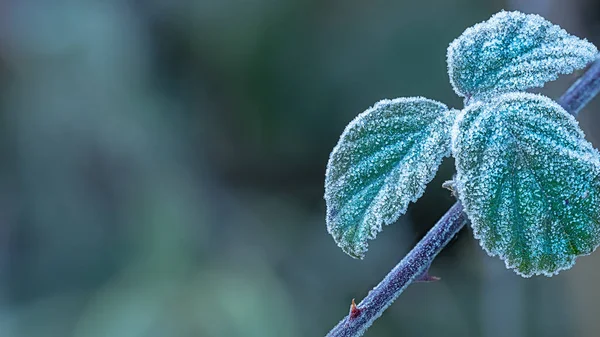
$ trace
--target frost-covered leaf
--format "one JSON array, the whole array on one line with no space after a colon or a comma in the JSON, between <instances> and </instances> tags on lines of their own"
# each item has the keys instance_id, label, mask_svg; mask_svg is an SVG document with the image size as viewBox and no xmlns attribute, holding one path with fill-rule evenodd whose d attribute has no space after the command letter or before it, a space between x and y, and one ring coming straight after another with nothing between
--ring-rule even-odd
<instances>
[{"instance_id":1,"label":"frost-covered leaf","mask_svg":"<svg viewBox=\"0 0 600 337\"><path fill-rule=\"evenodd\" d=\"M547 97L525 93L504 94L489 103L476 103L461 112L452 130L452 147L457 167L456 188L471 221L475 236L490 255L498 255L504 260L507 266L523 276L544 274L549 276L571 267L577 256L591 253L600 243L600 158L598 153L585 138L575 119L561 107Z\"/></svg>"},{"instance_id":2,"label":"frost-covered leaf","mask_svg":"<svg viewBox=\"0 0 600 337\"><path fill-rule=\"evenodd\" d=\"M327 228L343 251L354 257L362 258L367 250L367 240L374 238L381 229L383 223L388 224L395 222L406 210L409 203L416 200L423 194L426 185L434 176L443 157L450 153L450 131L457 111L449 111L446 106L438 102L420 97L380 101L357 117L347 126L338 143L332 152L328 163L325 186L325 198L327 206Z\"/></svg>"},{"instance_id":3,"label":"frost-covered leaf","mask_svg":"<svg viewBox=\"0 0 600 337\"><path fill-rule=\"evenodd\" d=\"M451 82L456 93L461 96L486 99L495 94L543 86L546 82L554 80L561 74L567 74L584 67L596 57L597 49L593 44L569 34L558 26L537 15L501 11L489 19L468 29L450 44L447 55L448 70Z\"/></svg>"}]
</instances>

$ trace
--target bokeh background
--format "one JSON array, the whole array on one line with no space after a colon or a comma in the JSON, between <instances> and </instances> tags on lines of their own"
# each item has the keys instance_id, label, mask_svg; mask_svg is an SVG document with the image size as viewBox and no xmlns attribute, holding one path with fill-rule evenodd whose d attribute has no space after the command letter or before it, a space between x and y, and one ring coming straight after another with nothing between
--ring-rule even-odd
<instances>
[{"instance_id":1,"label":"bokeh background","mask_svg":"<svg viewBox=\"0 0 600 337\"><path fill-rule=\"evenodd\" d=\"M448 83L445 60L446 46L468 26L484 20L502 8L540 14L575 34L600 44L600 4L594 0L370 0L58 0L54 1L4 0L0 2L0 337L135 337L324 336L348 311L351 298L361 299L417 242L454 201L440 185L453 174L453 162L448 158L425 194L397 223L384 229L362 262L342 254L325 230L323 186L326 159L347 122L379 99L421 95L461 108L461 102ZM523 279L480 250L469 229L464 229L434 262L431 272L443 281L411 286L368 332L366 336L600 336L600 253L580 259L573 269L552 278ZM600 104L594 102L580 114L581 125L591 141L600 146ZM581 72L547 85L542 91L556 99Z\"/></svg>"}]
</instances>

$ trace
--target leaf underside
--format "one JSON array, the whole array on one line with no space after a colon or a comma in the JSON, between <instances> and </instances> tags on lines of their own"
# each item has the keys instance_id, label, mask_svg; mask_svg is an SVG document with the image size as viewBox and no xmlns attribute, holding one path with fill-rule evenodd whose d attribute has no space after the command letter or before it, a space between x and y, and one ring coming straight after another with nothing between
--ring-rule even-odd
<instances>
[{"instance_id":1,"label":"leaf underside","mask_svg":"<svg viewBox=\"0 0 600 337\"><path fill-rule=\"evenodd\" d=\"M458 117L452 131L452 145L457 167L456 187L460 198L471 221L475 236L490 255L499 255L505 262L507 267L526 277L543 274L550 276L573 265L577 256L591 253L600 243L600 158L597 152L585 138L575 119L554 102L543 96L525 93L510 93L499 97L487 104L478 103L466 108Z\"/></svg>"},{"instance_id":2,"label":"leaf underside","mask_svg":"<svg viewBox=\"0 0 600 337\"><path fill-rule=\"evenodd\" d=\"M530 88L543 86L546 82L554 80L561 74L568 74L577 69L583 68L597 56L597 49L593 44L569 34L558 26L537 15L502 11L489 19L468 29L450 44L447 55L448 71L453 88L458 95L465 97L473 97L479 100L486 100L497 94L515 91L520 91Z\"/></svg>"},{"instance_id":3,"label":"leaf underside","mask_svg":"<svg viewBox=\"0 0 600 337\"><path fill-rule=\"evenodd\" d=\"M330 156L327 169L325 185L325 198L327 206L327 229L344 252L356 258L362 258L367 250L367 240L374 238L381 229L383 224L390 224L396 221L401 214L405 213L409 203L416 200L423 194L426 184L433 178L442 159L450 153L450 130L456 114L441 103L420 97L415 97L381 101L355 118L346 128Z\"/></svg>"}]
</instances>

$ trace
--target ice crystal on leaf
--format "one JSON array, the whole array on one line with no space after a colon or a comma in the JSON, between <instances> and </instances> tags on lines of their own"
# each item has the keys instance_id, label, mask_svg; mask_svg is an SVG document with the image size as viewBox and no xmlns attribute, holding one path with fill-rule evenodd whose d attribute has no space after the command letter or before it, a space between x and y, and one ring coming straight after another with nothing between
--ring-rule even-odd
<instances>
[{"instance_id":1,"label":"ice crystal on leaf","mask_svg":"<svg viewBox=\"0 0 600 337\"><path fill-rule=\"evenodd\" d=\"M466 98L466 108L458 114L441 103L423 98L403 98L382 101L360 115L348 125L332 153L327 167L325 193L328 230L342 249L351 256L362 258L367 249L367 240L374 238L384 224L390 224L406 211L408 204L421 196L427 183L432 179L443 157L447 155L451 144L457 167L457 176L452 185L463 203L476 237L487 252L503 259L507 266L523 276L552 275L572 266L577 256L591 253L600 244L600 155L585 138L574 118L549 98L519 91L541 86L559 76L584 67L597 56L597 48L587 41L573 36L537 15L503 11L468 29L449 45L447 58L450 81L457 94Z\"/></svg>"},{"instance_id":2,"label":"ice crystal on leaf","mask_svg":"<svg viewBox=\"0 0 600 337\"><path fill-rule=\"evenodd\" d=\"M327 207L327 228L343 251L354 257L362 258L367 249L367 240L374 238L381 229L383 224L393 223L405 212L409 203L416 200L423 194L426 185L433 177L443 157L450 154L450 130L456 114L441 103L420 97L380 101L355 118L346 128L330 157L326 173L325 196Z\"/></svg>"},{"instance_id":3,"label":"ice crystal on leaf","mask_svg":"<svg viewBox=\"0 0 600 337\"><path fill-rule=\"evenodd\" d=\"M519 91L534 87L542 87L546 82L554 80L561 74L567 74L584 67L595 58L598 49L592 44L569 34L558 26L537 15L503 11L493 16L488 20L469 28L459 37L450 44L447 55L448 70L451 82L456 93L464 97L472 97L478 100L485 100L496 94L513 91Z\"/></svg>"},{"instance_id":4,"label":"ice crystal on leaf","mask_svg":"<svg viewBox=\"0 0 600 337\"><path fill-rule=\"evenodd\" d=\"M507 266L523 276L540 275L552 275L561 270L571 267L577 256L591 253L600 243L600 156L585 138L575 119L554 101L543 96L525 93L510 93L498 97L487 104L474 104L460 113L452 132L452 147L457 167L456 188L471 221L474 234L480 241L482 246L489 254L501 256Z\"/></svg>"}]
</instances>

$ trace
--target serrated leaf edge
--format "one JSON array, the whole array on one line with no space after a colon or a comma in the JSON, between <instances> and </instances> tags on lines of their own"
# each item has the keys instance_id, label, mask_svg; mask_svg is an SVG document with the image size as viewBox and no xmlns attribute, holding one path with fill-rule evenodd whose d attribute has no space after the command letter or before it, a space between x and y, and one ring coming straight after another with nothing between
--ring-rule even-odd
<instances>
[{"instance_id":1,"label":"serrated leaf edge","mask_svg":"<svg viewBox=\"0 0 600 337\"><path fill-rule=\"evenodd\" d=\"M377 234L382 231L384 225L389 225L396 222L407 210L410 203L416 202L419 198L423 196L427 186L435 177L443 159L450 156L452 152L452 143L451 140L449 146L443 154L437 157L434 163L438 169L431 171L423 183L419 183L419 193L412 197L407 205L398 210L388 221L377 214L375 221L376 225L371 227L363 246L359 249L355 251L347 251L340 240L341 236L336 234L330 220L330 214L331 206L329 200L326 199L327 191L325 189L326 210L326 225L328 233L333 237L337 245L347 254L354 258L363 259L368 249L368 241L375 239ZM341 141L360 120L370 113L376 111L380 106L391 104L414 103L419 101L423 101L436 104L445 109L442 113L446 115L451 114L457 115L460 110L450 109L444 104L438 101L420 96L414 96L412 97L403 97L392 99L383 99L377 102L371 107L358 115L346 126L337 143L330 154L327 165L325 177L325 187L329 185L327 177L328 177L332 166L333 154L337 152L341 146Z\"/></svg>"},{"instance_id":2,"label":"serrated leaf edge","mask_svg":"<svg viewBox=\"0 0 600 337\"><path fill-rule=\"evenodd\" d=\"M551 277L560 273L561 271L571 269L575 264L577 258L590 255L600 246L600 242L589 252L573 256L571 261L567 264L561 266L553 272L537 271L530 273L524 273L518 270L516 264L511 264L508 260L505 255L499 252L491 252L486 249L483 244L483 235L480 233L479 226L473 226L473 217L470 210L472 205L466 199L463 193L458 193L459 200L463 204L465 213L471 222L471 227L473 231L473 236L478 242L483 251L490 257L499 257L504 263L506 268L513 271L518 275L525 278L542 275L547 277ZM550 105L553 105L563 112L567 118L578 126L578 132L585 139L585 133L582 131L576 118L565 110L560 105L550 98L543 95L524 92L508 92L497 97L489 103L477 102L470 105L461 110L454 122L451 133L451 142L452 154L456 153L456 139L459 135L459 125L467 114L469 110L476 109L487 104L495 104L495 102L506 98L520 98L539 99ZM456 179L455 183L458 190L462 190L460 179ZM592 147L596 152L598 151ZM458 173L458 167L456 169Z\"/></svg>"},{"instance_id":3,"label":"serrated leaf edge","mask_svg":"<svg viewBox=\"0 0 600 337\"><path fill-rule=\"evenodd\" d=\"M595 56L599 57L598 51L596 46L585 38L578 37L570 33L558 25L553 23L540 15L536 14L525 13L518 11L509 11L501 10L501 11L493 15L489 18L473 25L464 30L461 34L450 43L447 49L446 56L447 71L449 76L449 81L454 92L460 97L466 98L467 102L476 94L472 93L464 93L460 91L458 86L454 80L454 70L451 64L451 59L453 58L456 46L463 37L472 35L474 31L478 30L482 27L489 24L489 21L500 15L504 15L512 13L536 17L548 22L553 25L559 27L561 31L565 32L567 35L588 43L596 49ZM487 91L479 93L479 100L484 101L488 101L499 95L514 92L509 90L497 90L493 88ZM558 73L550 76L548 80L539 85L532 85L527 89L540 88L544 87L546 83L556 80L561 75L566 75L578 69L576 68L570 72L566 73ZM589 65L593 60L588 62Z\"/></svg>"}]
</instances>

